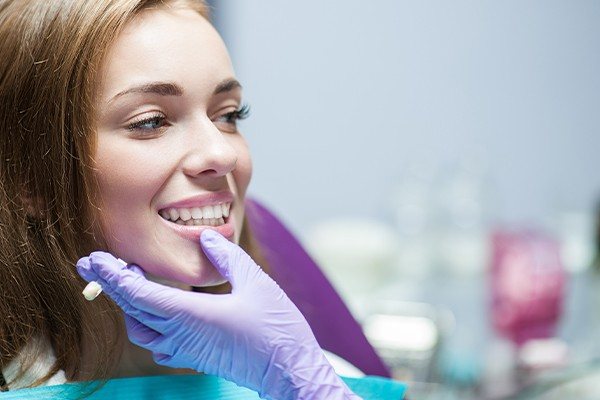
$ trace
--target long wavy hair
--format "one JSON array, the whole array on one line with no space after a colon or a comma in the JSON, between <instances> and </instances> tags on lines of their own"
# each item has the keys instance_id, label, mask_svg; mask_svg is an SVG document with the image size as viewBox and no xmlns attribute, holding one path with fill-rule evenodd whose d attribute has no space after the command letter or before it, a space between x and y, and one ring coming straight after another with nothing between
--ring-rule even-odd
<instances>
[{"instance_id":1,"label":"long wavy hair","mask_svg":"<svg viewBox=\"0 0 600 400\"><path fill-rule=\"evenodd\" d=\"M34 338L45 337L57 355L53 368L32 385L39 385L60 369L64 370L68 380L106 379L117 367L124 341L122 316L117 307L103 295L93 302L86 302L81 294L85 283L76 273L75 262L103 241L94 235L97 186L92 173L92 158L95 148L94 114L93 99L97 89L97 74L104 56L125 25L144 9L181 6L193 9L208 19L208 6L200 0L0 0L0 366L4 366L18 355L26 344L35 343ZM39 348L27 355L21 367L22 373L47 349ZM253 254L252 238L245 223L240 244Z\"/></svg>"}]
</instances>

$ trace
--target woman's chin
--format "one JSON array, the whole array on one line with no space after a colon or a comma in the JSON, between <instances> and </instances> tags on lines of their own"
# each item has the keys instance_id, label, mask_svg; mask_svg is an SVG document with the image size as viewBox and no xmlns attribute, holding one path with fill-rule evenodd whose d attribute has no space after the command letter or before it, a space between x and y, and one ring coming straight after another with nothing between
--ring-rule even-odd
<instances>
[{"instance_id":1,"label":"woman's chin","mask_svg":"<svg viewBox=\"0 0 600 400\"><path fill-rule=\"evenodd\" d=\"M212 268L211 272L207 272L204 277L193 284L192 286L201 287L217 286L227 282L218 272L216 269Z\"/></svg>"},{"instance_id":2,"label":"woman's chin","mask_svg":"<svg viewBox=\"0 0 600 400\"><path fill-rule=\"evenodd\" d=\"M154 275L149 273L145 274L146 278L151 281L157 283L167 286L184 290L191 290L191 287L202 287L217 286L227 282L218 272L214 267L207 268L201 275L196 274L191 276L171 276L167 277Z\"/></svg>"},{"instance_id":3,"label":"woman's chin","mask_svg":"<svg viewBox=\"0 0 600 400\"><path fill-rule=\"evenodd\" d=\"M172 278L166 278L148 273L146 273L145 276L148 280L162 285L174 288L185 290L189 290L190 285L174 279Z\"/></svg>"}]
</instances>

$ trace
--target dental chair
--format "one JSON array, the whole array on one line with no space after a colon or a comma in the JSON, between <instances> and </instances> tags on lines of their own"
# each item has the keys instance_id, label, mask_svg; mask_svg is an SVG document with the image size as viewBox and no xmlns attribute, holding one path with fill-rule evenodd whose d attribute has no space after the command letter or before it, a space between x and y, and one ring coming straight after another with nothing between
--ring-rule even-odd
<instances>
[{"instance_id":1,"label":"dental chair","mask_svg":"<svg viewBox=\"0 0 600 400\"><path fill-rule=\"evenodd\" d=\"M367 340L360 326L326 277L294 236L274 214L258 201L254 199L246 199L246 212L247 220L270 268L269 273L300 310L310 325L317 340L323 349L331 352L347 360L367 375L390 377L390 372Z\"/></svg>"}]
</instances>

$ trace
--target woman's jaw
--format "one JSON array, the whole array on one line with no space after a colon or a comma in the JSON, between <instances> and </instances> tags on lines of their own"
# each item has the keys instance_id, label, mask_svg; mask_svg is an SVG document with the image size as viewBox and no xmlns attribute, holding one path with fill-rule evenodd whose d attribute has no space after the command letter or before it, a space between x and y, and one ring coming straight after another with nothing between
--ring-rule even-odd
<instances>
[{"instance_id":1,"label":"woman's jaw","mask_svg":"<svg viewBox=\"0 0 600 400\"><path fill-rule=\"evenodd\" d=\"M205 254L201 247L200 236L204 230L209 229L216 231L234 243L238 243L242 226L243 216L243 206L234 201L230 203L215 203L211 205L230 204L229 214L218 219L224 219L224 223L218 226L200 225L181 225L166 219L162 215L157 215L157 232L161 232L162 242L165 246L153 257L144 257L140 260L139 255L128 249L119 249L116 254L120 255L124 251L132 256L124 260L139 266L144 272L147 279L172 287L189 290L193 287L202 287L220 285L226 281L215 268Z\"/></svg>"}]
</instances>

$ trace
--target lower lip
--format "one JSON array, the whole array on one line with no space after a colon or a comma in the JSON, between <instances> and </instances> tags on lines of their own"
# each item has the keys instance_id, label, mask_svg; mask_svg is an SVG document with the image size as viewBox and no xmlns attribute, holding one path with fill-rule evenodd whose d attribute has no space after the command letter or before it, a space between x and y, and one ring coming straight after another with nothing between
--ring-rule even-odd
<instances>
[{"instance_id":1,"label":"lower lip","mask_svg":"<svg viewBox=\"0 0 600 400\"><path fill-rule=\"evenodd\" d=\"M231 213L226 219L225 224L217 226L207 226L203 225L197 226L196 225L190 226L177 224L166 220L159 215L157 215L169 228L174 230L179 235L185 239L199 243L202 232L207 229L214 230L229 240L233 240L235 231Z\"/></svg>"}]
</instances>

